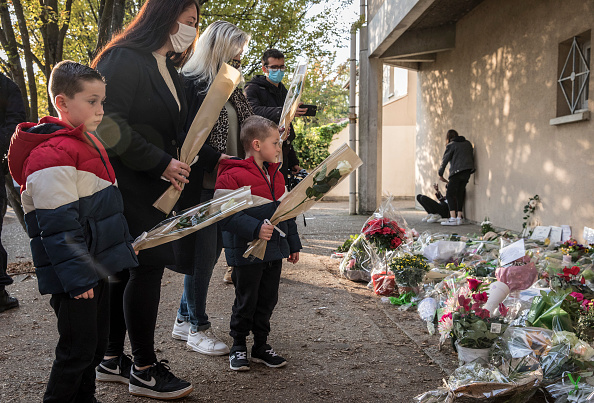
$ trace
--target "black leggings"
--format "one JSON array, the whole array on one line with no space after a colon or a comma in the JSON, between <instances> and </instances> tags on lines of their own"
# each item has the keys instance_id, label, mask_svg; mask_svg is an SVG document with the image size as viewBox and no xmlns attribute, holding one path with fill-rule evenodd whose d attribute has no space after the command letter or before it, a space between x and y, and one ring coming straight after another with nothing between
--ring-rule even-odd
<instances>
[{"instance_id":1,"label":"black leggings","mask_svg":"<svg viewBox=\"0 0 594 403\"><path fill-rule=\"evenodd\" d=\"M443 218L449 217L449 210L448 205L444 202L438 202L431 198L425 195L419 194L417 196L417 200L425 210L429 214L439 214Z\"/></svg>"},{"instance_id":2,"label":"black leggings","mask_svg":"<svg viewBox=\"0 0 594 403\"><path fill-rule=\"evenodd\" d=\"M110 278L111 301L113 305L111 312L109 344L106 356L119 355L123 353L126 328L128 332L135 366L140 367L151 365L157 361L154 349L154 336L160 299L161 281L164 271L164 266L146 266L142 265L128 270L129 276L122 273L115 278ZM123 304L123 309L118 307L118 301ZM121 311L126 321L122 321Z\"/></svg>"},{"instance_id":3,"label":"black leggings","mask_svg":"<svg viewBox=\"0 0 594 403\"><path fill-rule=\"evenodd\" d=\"M453 175L449 177L447 190L446 191L446 198L450 211L463 212L465 193L465 188L469 180L472 170L464 170Z\"/></svg>"}]
</instances>

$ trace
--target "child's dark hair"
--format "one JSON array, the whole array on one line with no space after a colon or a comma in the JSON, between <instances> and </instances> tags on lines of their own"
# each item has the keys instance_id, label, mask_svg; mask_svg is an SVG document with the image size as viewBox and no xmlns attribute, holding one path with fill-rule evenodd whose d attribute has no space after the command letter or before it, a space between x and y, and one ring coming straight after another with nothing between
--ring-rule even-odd
<instances>
[{"instance_id":1,"label":"child's dark hair","mask_svg":"<svg viewBox=\"0 0 594 403\"><path fill-rule=\"evenodd\" d=\"M73 98L75 94L82 91L82 81L90 81L97 80L105 82L104 78L98 71L79 63L68 60L65 60L58 63L52 70L48 84L49 91L53 102L56 96L62 94L66 95L69 98Z\"/></svg>"},{"instance_id":2,"label":"child's dark hair","mask_svg":"<svg viewBox=\"0 0 594 403\"><path fill-rule=\"evenodd\" d=\"M253 140L258 140L263 141L270 135L269 131L274 129L278 134L278 124L264 117L256 115L252 115L243 122L241 127L240 138L241 143L246 153L250 150Z\"/></svg>"}]
</instances>

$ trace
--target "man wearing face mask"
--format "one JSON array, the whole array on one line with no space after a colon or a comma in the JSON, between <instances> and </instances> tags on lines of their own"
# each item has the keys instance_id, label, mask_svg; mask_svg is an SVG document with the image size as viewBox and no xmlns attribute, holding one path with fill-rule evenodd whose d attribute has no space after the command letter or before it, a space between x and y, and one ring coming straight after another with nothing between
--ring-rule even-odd
<instances>
[{"instance_id":1,"label":"man wearing face mask","mask_svg":"<svg viewBox=\"0 0 594 403\"><path fill-rule=\"evenodd\" d=\"M265 75L256 75L246 86L245 90L246 96L255 114L265 117L273 121L278 123L280 119L284 103L288 90L282 83L285 71L285 58L283 53L276 49L267 49L262 56L262 70ZM292 144L295 137L295 132L291 124L289 136L282 146L283 156L283 165L281 169L286 181L289 171L295 172L300 171L299 162ZM296 112L296 116L301 116L307 112L307 108L298 108Z\"/></svg>"}]
</instances>

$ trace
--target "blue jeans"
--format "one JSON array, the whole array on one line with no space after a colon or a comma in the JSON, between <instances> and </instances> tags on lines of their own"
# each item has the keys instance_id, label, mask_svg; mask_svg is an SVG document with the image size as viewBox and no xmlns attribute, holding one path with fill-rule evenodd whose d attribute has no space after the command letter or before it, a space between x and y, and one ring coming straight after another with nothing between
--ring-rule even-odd
<instances>
[{"instance_id":1,"label":"blue jeans","mask_svg":"<svg viewBox=\"0 0 594 403\"><path fill-rule=\"evenodd\" d=\"M184 290L180 301L180 305L177 315L177 319L181 321L190 322L192 332L208 330L211 324L206 313L206 302L209 285L214 267L222 251L222 235L218 225L214 224L196 232L193 265L193 275L186 275L184 279ZM214 190L203 190L201 196L200 203L213 199Z\"/></svg>"}]
</instances>

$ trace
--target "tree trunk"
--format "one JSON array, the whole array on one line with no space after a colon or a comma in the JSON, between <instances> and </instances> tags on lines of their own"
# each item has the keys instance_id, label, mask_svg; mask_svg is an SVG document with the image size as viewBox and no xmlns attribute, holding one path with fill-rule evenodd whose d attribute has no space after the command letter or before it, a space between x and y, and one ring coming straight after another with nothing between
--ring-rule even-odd
<instances>
[{"instance_id":1,"label":"tree trunk","mask_svg":"<svg viewBox=\"0 0 594 403\"><path fill-rule=\"evenodd\" d=\"M111 29L111 35L117 34L122 30L125 13L126 4L126 0L114 0L113 15Z\"/></svg>"},{"instance_id":2,"label":"tree trunk","mask_svg":"<svg viewBox=\"0 0 594 403\"><path fill-rule=\"evenodd\" d=\"M95 56L104 45L108 42L111 37L112 31L112 22L114 11L114 0L105 0L102 4L102 8L100 9L100 13L98 31L98 37L96 47L94 53Z\"/></svg>"},{"instance_id":3,"label":"tree trunk","mask_svg":"<svg viewBox=\"0 0 594 403\"><path fill-rule=\"evenodd\" d=\"M28 120L35 122L38 120L38 107L37 88L33 66L33 56L31 51L29 33L27 27L25 18L22 7L21 0L13 0L13 4L15 11L23 44L26 69L28 81L30 102L30 108L28 112ZM24 105L28 105L26 101Z\"/></svg>"},{"instance_id":4,"label":"tree trunk","mask_svg":"<svg viewBox=\"0 0 594 403\"><path fill-rule=\"evenodd\" d=\"M8 58L11 77L19 87L24 103L27 116L30 114L30 109L27 97L27 88L20 59L14 30L12 24L11 15L8 6L8 2L5 0L0 0L0 17L2 29L0 32L0 42Z\"/></svg>"}]
</instances>

